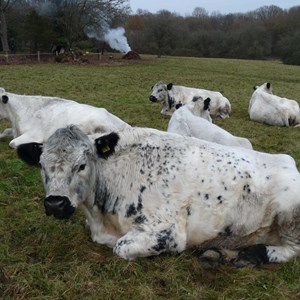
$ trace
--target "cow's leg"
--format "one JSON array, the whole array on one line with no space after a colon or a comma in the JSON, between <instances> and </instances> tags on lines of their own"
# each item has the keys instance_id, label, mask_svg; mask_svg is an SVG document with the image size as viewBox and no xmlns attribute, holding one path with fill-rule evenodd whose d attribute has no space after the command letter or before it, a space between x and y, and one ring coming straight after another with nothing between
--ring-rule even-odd
<instances>
[{"instance_id":1,"label":"cow's leg","mask_svg":"<svg viewBox=\"0 0 300 300\"><path fill-rule=\"evenodd\" d=\"M278 235L281 241L280 245L276 246L266 246L266 249L269 262L285 262L295 257L300 255L300 205L295 206L289 208L291 209L278 213ZM299 196L295 193L297 198Z\"/></svg>"},{"instance_id":2,"label":"cow's leg","mask_svg":"<svg viewBox=\"0 0 300 300\"><path fill-rule=\"evenodd\" d=\"M0 139L7 137L14 137L14 132L12 128L6 128L0 135Z\"/></svg>"},{"instance_id":3,"label":"cow's leg","mask_svg":"<svg viewBox=\"0 0 300 300\"><path fill-rule=\"evenodd\" d=\"M281 212L277 215L276 232L272 233L277 235L278 241L278 245L271 245L257 244L242 248L235 251L217 250L209 250L203 253L200 258L200 261L209 262L231 262L238 267L243 267L249 264L259 265L269 263L278 263L285 262L300 255L300 206L296 207L293 207L286 211Z\"/></svg>"},{"instance_id":4,"label":"cow's leg","mask_svg":"<svg viewBox=\"0 0 300 300\"><path fill-rule=\"evenodd\" d=\"M235 261L235 265L239 266L243 266L249 264L249 263L253 264L258 265L269 263L276 263L285 262L299 255L300 251L300 245L273 246L267 246L260 244L254 245L246 248L240 251L239 252L237 260Z\"/></svg>"},{"instance_id":5,"label":"cow's leg","mask_svg":"<svg viewBox=\"0 0 300 300\"><path fill-rule=\"evenodd\" d=\"M255 245L249 246L239 250L211 249L204 252L200 257L200 263L205 266L206 265L212 265L216 263L228 263L240 268L249 265L261 265L271 263L276 263L285 262L295 257L300 254L300 247L295 245L293 246L289 245L285 246L269 246L261 244L257 244Z\"/></svg>"},{"instance_id":6,"label":"cow's leg","mask_svg":"<svg viewBox=\"0 0 300 300\"><path fill-rule=\"evenodd\" d=\"M184 250L186 246L186 236L185 232L179 233L179 232L174 225L168 228L158 231L152 231L134 230L129 232L117 241L114 247L114 253L125 259L129 260L133 260L138 257L143 257L157 255L164 252L180 252Z\"/></svg>"}]
</instances>

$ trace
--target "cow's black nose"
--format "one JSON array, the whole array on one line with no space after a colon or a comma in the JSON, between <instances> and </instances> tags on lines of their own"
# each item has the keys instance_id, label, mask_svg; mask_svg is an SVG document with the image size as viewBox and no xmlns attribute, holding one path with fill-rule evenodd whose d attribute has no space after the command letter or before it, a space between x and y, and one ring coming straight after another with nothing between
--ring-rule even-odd
<instances>
[{"instance_id":1,"label":"cow's black nose","mask_svg":"<svg viewBox=\"0 0 300 300\"><path fill-rule=\"evenodd\" d=\"M53 215L55 218L60 219L67 219L71 217L75 210L75 207L72 206L70 201L67 197L63 196L49 196L45 198L44 203L46 213L47 217Z\"/></svg>"},{"instance_id":2,"label":"cow's black nose","mask_svg":"<svg viewBox=\"0 0 300 300\"><path fill-rule=\"evenodd\" d=\"M149 100L153 102L157 102L157 98L156 97L151 95L149 98Z\"/></svg>"}]
</instances>

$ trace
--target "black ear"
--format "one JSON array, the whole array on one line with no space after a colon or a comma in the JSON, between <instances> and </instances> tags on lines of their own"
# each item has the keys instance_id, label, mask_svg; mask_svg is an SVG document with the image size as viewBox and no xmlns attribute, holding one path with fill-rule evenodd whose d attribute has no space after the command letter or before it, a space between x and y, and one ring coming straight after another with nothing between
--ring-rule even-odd
<instances>
[{"instance_id":1,"label":"black ear","mask_svg":"<svg viewBox=\"0 0 300 300\"><path fill-rule=\"evenodd\" d=\"M183 106L182 103L179 103L175 105L175 108L176 110Z\"/></svg>"},{"instance_id":2,"label":"black ear","mask_svg":"<svg viewBox=\"0 0 300 300\"><path fill-rule=\"evenodd\" d=\"M167 90L171 90L173 86L173 83L169 83L168 85L167 83Z\"/></svg>"},{"instance_id":3,"label":"black ear","mask_svg":"<svg viewBox=\"0 0 300 300\"><path fill-rule=\"evenodd\" d=\"M7 103L9 99L7 95L3 95L2 97L2 101L5 105Z\"/></svg>"},{"instance_id":4,"label":"black ear","mask_svg":"<svg viewBox=\"0 0 300 300\"><path fill-rule=\"evenodd\" d=\"M208 96L208 98L204 100L204 110L208 110L210 107L210 102L211 100Z\"/></svg>"},{"instance_id":5,"label":"black ear","mask_svg":"<svg viewBox=\"0 0 300 300\"><path fill-rule=\"evenodd\" d=\"M99 157L106 159L111 155L114 153L115 147L117 144L119 139L119 135L117 133L113 132L109 134L104 136L102 136L100 137L95 140L95 144Z\"/></svg>"},{"instance_id":6,"label":"black ear","mask_svg":"<svg viewBox=\"0 0 300 300\"><path fill-rule=\"evenodd\" d=\"M267 89L270 89L271 87L271 83L267 83L267 86L266 84Z\"/></svg>"},{"instance_id":7,"label":"black ear","mask_svg":"<svg viewBox=\"0 0 300 300\"><path fill-rule=\"evenodd\" d=\"M28 144L23 144L19 145L17 149L17 153L20 159L27 163L27 164L32 166L36 166L38 165L40 160L40 156L42 153L42 148L43 144L37 143L26 143Z\"/></svg>"},{"instance_id":8,"label":"black ear","mask_svg":"<svg viewBox=\"0 0 300 300\"><path fill-rule=\"evenodd\" d=\"M256 90L257 88L257 86L253 86L253 90Z\"/></svg>"}]
</instances>

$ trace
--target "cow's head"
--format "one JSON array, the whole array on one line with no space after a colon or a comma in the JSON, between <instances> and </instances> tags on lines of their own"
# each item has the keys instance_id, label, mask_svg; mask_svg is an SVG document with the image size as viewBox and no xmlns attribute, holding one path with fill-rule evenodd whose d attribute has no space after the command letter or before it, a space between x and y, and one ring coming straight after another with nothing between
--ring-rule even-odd
<instances>
[{"instance_id":1,"label":"cow's head","mask_svg":"<svg viewBox=\"0 0 300 300\"><path fill-rule=\"evenodd\" d=\"M33 143L20 145L17 150L19 157L30 165L41 165L41 172L45 190L45 195L44 204L46 213L48 216L52 215L56 218L61 219L69 218L80 204L91 207L94 206L97 183L99 179L97 175L97 166L98 156L102 159L106 159L114 152L114 148L118 141L118 135L114 133L100 137L93 143L88 136L75 126L70 126L65 128L59 129L50 137L44 145Z\"/></svg>"},{"instance_id":2,"label":"cow's head","mask_svg":"<svg viewBox=\"0 0 300 300\"><path fill-rule=\"evenodd\" d=\"M210 122L212 122L212 119L210 115L210 104L211 100L210 98L206 98L205 100L200 96L197 96L193 97L192 101L186 104L186 107L196 116L201 117L209 121Z\"/></svg>"},{"instance_id":3,"label":"cow's head","mask_svg":"<svg viewBox=\"0 0 300 300\"><path fill-rule=\"evenodd\" d=\"M270 94L273 94L273 88L271 84L272 83L266 82L268 83L265 83L260 86L254 86L253 89L256 90L261 90Z\"/></svg>"},{"instance_id":4,"label":"cow's head","mask_svg":"<svg viewBox=\"0 0 300 300\"><path fill-rule=\"evenodd\" d=\"M154 102L158 102L160 103L168 100L168 89L167 85L160 81L159 81L152 87L152 91L150 96L149 99L150 101Z\"/></svg>"}]
</instances>

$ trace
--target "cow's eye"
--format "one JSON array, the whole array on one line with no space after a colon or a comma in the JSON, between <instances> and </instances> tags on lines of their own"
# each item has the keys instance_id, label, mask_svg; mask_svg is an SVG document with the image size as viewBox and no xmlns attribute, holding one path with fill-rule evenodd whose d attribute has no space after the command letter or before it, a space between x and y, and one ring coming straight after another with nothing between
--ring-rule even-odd
<instances>
[{"instance_id":1,"label":"cow's eye","mask_svg":"<svg viewBox=\"0 0 300 300\"><path fill-rule=\"evenodd\" d=\"M79 172L84 170L86 166L86 164L81 164L83 165L80 165L78 170Z\"/></svg>"}]
</instances>

